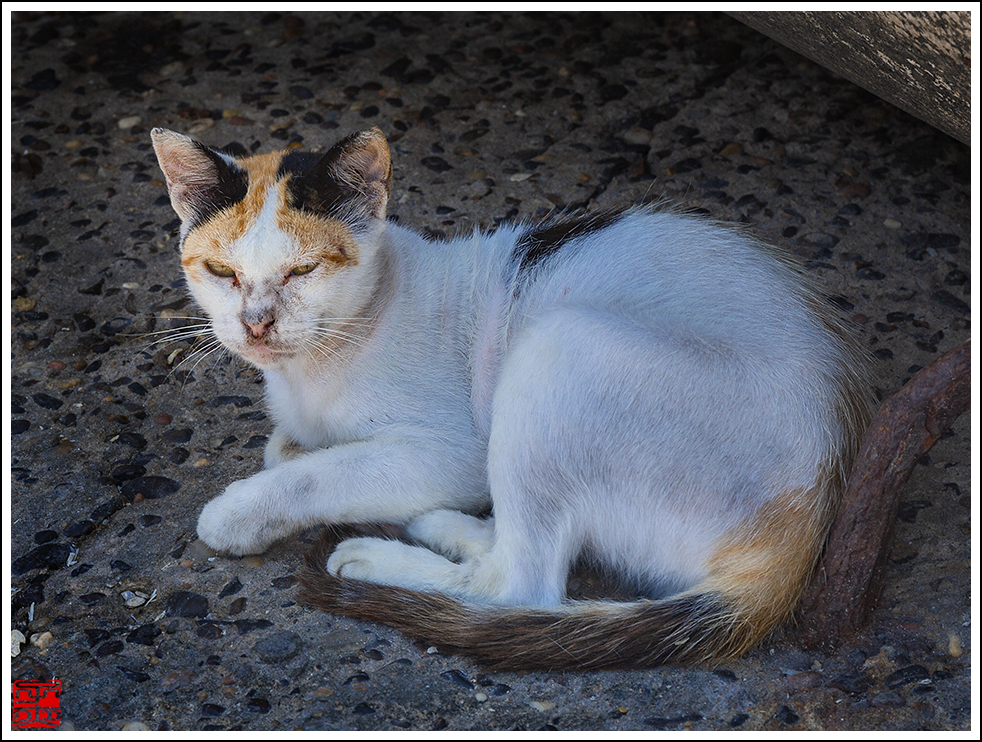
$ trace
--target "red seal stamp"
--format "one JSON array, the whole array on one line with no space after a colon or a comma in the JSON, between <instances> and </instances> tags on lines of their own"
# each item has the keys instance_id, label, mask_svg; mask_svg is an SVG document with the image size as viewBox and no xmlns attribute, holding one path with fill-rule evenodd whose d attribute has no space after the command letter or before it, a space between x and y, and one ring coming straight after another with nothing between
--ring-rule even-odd
<instances>
[{"instance_id":1,"label":"red seal stamp","mask_svg":"<svg viewBox=\"0 0 982 742\"><path fill-rule=\"evenodd\" d=\"M60 697L62 690L61 682L55 678L50 681L39 681L19 680L12 683L12 729L57 729L61 723Z\"/></svg>"}]
</instances>

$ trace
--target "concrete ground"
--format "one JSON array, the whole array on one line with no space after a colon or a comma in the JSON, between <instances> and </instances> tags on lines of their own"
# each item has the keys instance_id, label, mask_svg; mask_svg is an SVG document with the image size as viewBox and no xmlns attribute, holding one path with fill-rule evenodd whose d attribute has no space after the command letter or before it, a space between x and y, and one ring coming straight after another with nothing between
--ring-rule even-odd
<instances>
[{"instance_id":1,"label":"concrete ground","mask_svg":"<svg viewBox=\"0 0 982 742\"><path fill-rule=\"evenodd\" d=\"M715 218L749 224L755 234L793 249L839 307L859 325L876 364L878 394L890 395L915 371L970 336L970 149L722 14L222 13L15 13L12 23L12 139L11 518L12 626L27 640L12 659L12 679L60 679L65 728L180 730L966 730L971 725L970 422L966 414L920 464L903 496L884 594L869 629L832 655L803 650L786 634L723 666L577 674L491 673L379 627L315 612L297 601L297 572L312 533L247 559L216 557L195 538L196 515L227 483L259 469L270 423L264 414L260 374L226 357L195 355L182 318L196 315L180 279L175 219L149 144L155 125L190 133L209 144L259 152L294 145L321 151L349 132L376 124L390 137L394 162L391 215L437 237L568 207L596 208L654 198L674 199Z\"/></svg>"}]
</instances>

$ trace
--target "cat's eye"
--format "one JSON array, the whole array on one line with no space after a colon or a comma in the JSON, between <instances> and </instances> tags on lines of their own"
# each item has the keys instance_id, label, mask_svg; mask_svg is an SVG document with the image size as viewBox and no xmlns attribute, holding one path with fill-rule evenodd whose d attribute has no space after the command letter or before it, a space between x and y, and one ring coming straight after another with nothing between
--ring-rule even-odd
<instances>
[{"instance_id":1,"label":"cat's eye","mask_svg":"<svg viewBox=\"0 0 982 742\"><path fill-rule=\"evenodd\" d=\"M309 274L311 272L317 267L318 263L310 263L308 264L300 265L293 267L289 273L289 276L297 276Z\"/></svg>"},{"instance_id":2,"label":"cat's eye","mask_svg":"<svg viewBox=\"0 0 982 742\"><path fill-rule=\"evenodd\" d=\"M212 261L205 261L205 265L208 271L217 277L228 278L234 278L236 275L235 270L227 265Z\"/></svg>"}]
</instances>

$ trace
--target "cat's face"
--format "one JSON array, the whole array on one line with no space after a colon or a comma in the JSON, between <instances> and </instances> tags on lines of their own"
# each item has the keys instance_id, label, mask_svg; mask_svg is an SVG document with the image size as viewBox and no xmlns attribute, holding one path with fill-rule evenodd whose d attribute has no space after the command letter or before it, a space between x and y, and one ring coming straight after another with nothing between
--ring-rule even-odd
<instances>
[{"instance_id":1,"label":"cat's face","mask_svg":"<svg viewBox=\"0 0 982 742\"><path fill-rule=\"evenodd\" d=\"M335 351L347 334L341 327L362 321L374 274L371 268L372 248L383 225L390 174L387 144L377 128L348 137L322 156L283 152L238 159L211 150L183 135L155 128L152 135L158 160L166 176L172 204L182 220L182 264L193 296L211 320L214 333L224 346L260 368L271 368L297 357L315 358Z\"/></svg>"}]
</instances>

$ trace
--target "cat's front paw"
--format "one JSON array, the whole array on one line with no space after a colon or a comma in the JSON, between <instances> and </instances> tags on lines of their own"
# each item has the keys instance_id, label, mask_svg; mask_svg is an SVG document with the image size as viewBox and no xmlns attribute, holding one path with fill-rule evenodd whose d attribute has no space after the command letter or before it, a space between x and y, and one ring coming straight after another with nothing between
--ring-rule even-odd
<instances>
[{"instance_id":1,"label":"cat's front paw","mask_svg":"<svg viewBox=\"0 0 982 742\"><path fill-rule=\"evenodd\" d=\"M254 554L263 552L274 542L289 534L294 530L286 520L272 512L270 507L271 501L264 472L244 480L237 481L228 486L223 494L207 503L199 517L197 529L199 538L215 550L236 555Z\"/></svg>"}]
</instances>

